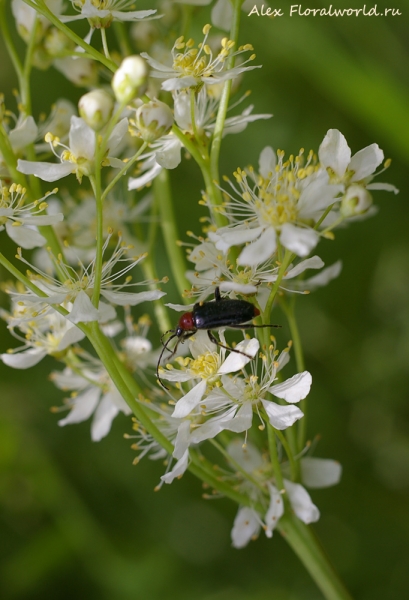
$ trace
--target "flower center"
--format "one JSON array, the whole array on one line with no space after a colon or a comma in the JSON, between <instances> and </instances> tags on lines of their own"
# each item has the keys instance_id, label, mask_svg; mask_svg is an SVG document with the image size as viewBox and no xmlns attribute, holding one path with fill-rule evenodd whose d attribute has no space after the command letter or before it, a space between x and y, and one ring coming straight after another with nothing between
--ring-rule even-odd
<instances>
[{"instance_id":1,"label":"flower center","mask_svg":"<svg viewBox=\"0 0 409 600\"><path fill-rule=\"evenodd\" d=\"M207 379L213 376L218 371L219 365L219 355L216 353L212 353L208 352L201 355L196 359L190 362L189 369L195 377L199 377L203 379Z\"/></svg>"}]
</instances>

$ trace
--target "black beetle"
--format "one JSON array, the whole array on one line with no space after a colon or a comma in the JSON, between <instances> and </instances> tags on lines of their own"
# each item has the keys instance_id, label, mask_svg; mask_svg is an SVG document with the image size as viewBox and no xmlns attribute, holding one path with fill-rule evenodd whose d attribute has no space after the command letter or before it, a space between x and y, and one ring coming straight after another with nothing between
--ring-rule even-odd
<instances>
[{"instance_id":1,"label":"black beetle","mask_svg":"<svg viewBox=\"0 0 409 600\"><path fill-rule=\"evenodd\" d=\"M244 300L227 299L221 298L219 287L215 287L215 297L214 301L196 303L191 312L184 313L180 318L177 327L166 332L161 337L161 341L163 345L163 349L159 357L156 373L160 385L166 389L159 375L159 367L164 353L168 348L168 343L177 336L178 340L172 352L170 357L174 355L180 342L182 342L192 336L199 330L206 330L211 341L215 344L229 350L253 358L241 351L223 344L213 335L211 330L227 327L229 328L244 329L255 327L280 327L280 325L273 325L269 324L257 325L247 322L259 315L260 311L252 304ZM163 337L169 333L173 333L164 344Z\"/></svg>"}]
</instances>

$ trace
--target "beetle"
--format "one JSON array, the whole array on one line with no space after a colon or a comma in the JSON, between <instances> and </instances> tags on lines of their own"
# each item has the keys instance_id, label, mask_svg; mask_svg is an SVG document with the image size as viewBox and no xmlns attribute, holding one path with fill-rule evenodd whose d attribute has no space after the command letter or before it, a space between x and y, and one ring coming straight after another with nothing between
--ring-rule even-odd
<instances>
[{"instance_id":1,"label":"beetle","mask_svg":"<svg viewBox=\"0 0 409 600\"><path fill-rule=\"evenodd\" d=\"M221 297L219 287L215 287L215 297L213 301L196 303L191 312L186 312L181 316L175 329L171 329L165 332L161 337L161 342L163 346L157 365L156 375L161 386L166 389L159 375L159 368L165 350L169 350L168 345L171 340L177 337L178 339L170 357L176 353L179 343L184 341L192 336L199 330L203 330L207 331L209 339L218 346L251 358L254 358L241 351L223 344L213 335L212 330L228 327L242 330L254 327L282 327L278 325L267 324L257 325L247 322L260 315L259 309L249 302L244 300L226 299ZM164 336L170 333L172 334L164 344L163 340Z\"/></svg>"}]
</instances>

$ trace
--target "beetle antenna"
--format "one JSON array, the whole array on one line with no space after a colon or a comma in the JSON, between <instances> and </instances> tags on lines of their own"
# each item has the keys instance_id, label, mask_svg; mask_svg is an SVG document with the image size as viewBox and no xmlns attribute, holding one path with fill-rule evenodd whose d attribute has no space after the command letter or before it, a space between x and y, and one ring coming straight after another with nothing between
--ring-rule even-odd
<instances>
[{"instance_id":1,"label":"beetle antenna","mask_svg":"<svg viewBox=\"0 0 409 600\"><path fill-rule=\"evenodd\" d=\"M163 342L163 337L169 333L171 333L175 334L175 330L173 329L171 329L163 333L160 339L161 342L164 347L166 345ZM175 336L170 336L172 337L168 339L170 339ZM167 345L167 342L166 343Z\"/></svg>"},{"instance_id":2,"label":"beetle antenna","mask_svg":"<svg viewBox=\"0 0 409 600\"><path fill-rule=\"evenodd\" d=\"M157 378L161 386L166 390L168 390L168 389L163 383L159 375L159 369L162 358L165 351L165 350L169 350L168 345L168 344L174 337L178 337L176 333L173 334L173 335L169 337L167 341L163 344L163 348L161 352L158 360L156 372ZM171 355L172 357L176 350L176 349L178 345L178 343L177 343ZM168 333L174 330L170 330L166 332L164 333ZM162 335L161 342L163 337Z\"/></svg>"}]
</instances>

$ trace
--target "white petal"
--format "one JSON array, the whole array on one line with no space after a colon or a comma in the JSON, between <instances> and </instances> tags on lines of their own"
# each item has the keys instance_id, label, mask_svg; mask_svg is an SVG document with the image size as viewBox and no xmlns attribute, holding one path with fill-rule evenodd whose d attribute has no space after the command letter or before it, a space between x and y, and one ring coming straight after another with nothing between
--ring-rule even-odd
<instances>
[{"instance_id":1,"label":"white petal","mask_svg":"<svg viewBox=\"0 0 409 600\"><path fill-rule=\"evenodd\" d=\"M110 394L106 394L102 399L97 408L94 415L91 427L91 437L93 441L99 441L109 433L111 426L113 420L120 410L111 400Z\"/></svg>"},{"instance_id":2,"label":"white petal","mask_svg":"<svg viewBox=\"0 0 409 600\"><path fill-rule=\"evenodd\" d=\"M217 0L211 11L211 21L214 26L226 31L230 30L232 20L233 10L232 6L229 0Z\"/></svg>"},{"instance_id":3,"label":"white petal","mask_svg":"<svg viewBox=\"0 0 409 600\"><path fill-rule=\"evenodd\" d=\"M276 527L280 518L284 512L284 505L282 495L276 487L272 484L268 484L270 495L270 502L268 510L265 516L265 520L266 528L265 532L267 537L272 537L272 532Z\"/></svg>"},{"instance_id":4,"label":"white petal","mask_svg":"<svg viewBox=\"0 0 409 600\"><path fill-rule=\"evenodd\" d=\"M299 373L279 384L273 386L267 390L277 397L285 400L290 403L296 403L305 398L309 393L312 382L312 375L307 371L303 371L305 372Z\"/></svg>"},{"instance_id":5,"label":"white petal","mask_svg":"<svg viewBox=\"0 0 409 600\"><path fill-rule=\"evenodd\" d=\"M70 162L58 163L39 162L22 160L18 159L18 163L17 170L27 175L34 175L47 182L54 182L74 172L75 172L75 165Z\"/></svg>"},{"instance_id":6,"label":"white petal","mask_svg":"<svg viewBox=\"0 0 409 600\"><path fill-rule=\"evenodd\" d=\"M219 288L221 292L228 292L232 291L243 294L254 294L258 292L258 287L254 285L248 284L240 284L242 283L231 281L233 282L224 281L220 283Z\"/></svg>"},{"instance_id":7,"label":"white petal","mask_svg":"<svg viewBox=\"0 0 409 600\"><path fill-rule=\"evenodd\" d=\"M245 247L237 259L237 264L247 266L256 266L270 258L274 253L277 246L275 229L272 227L268 227L255 242L252 243Z\"/></svg>"},{"instance_id":8,"label":"white petal","mask_svg":"<svg viewBox=\"0 0 409 600\"><path fill-rule=\"evenodd\" d=\"M46 215L21 215L21 221L25 224L39 226L52 225L63 220L64 217L62 213L59 213L51 215L44 214Z\"/></svg>"},{"instance_id":9,"label":"white petal","mask_svg":"<svg viewBox=\"0 0 409 600\"><path fill-rule=\"evenodd\" d=\"M249 442L244 447L243 440L235 439L227 446L227 451L232 457L246 472L251 473L263 466L263 459L261 454L258 449Z\"/></svg>"},{"instance_id":10,"label":"white petal","mask_svg":"<svg viewBox=\"0 0 409 600\"><path fill-rule=\"evenodd\" d=\"M288 271L284 277L284 279L290 279L297 276L303 272L307 269L319 269L323 267L324 263L321 258L317 256L312 257L304 260L299 263L294 267Z\"/></svg>"},{"instance_id":11,"label":"white petal","mask_svg":"<svg viewBox=\"0 0 409 600\"><path fill-rule=\"evenodd\" d=\"M42 247L46 243L46 239L37 231L23 226L13 226L11 222L7 220L6 225L6 230L10 238L19 246L25 249L32 249L36 247Z\"/></svg>"},{"instance_id":12,"label":"white petal","mask_svg":"<svg viewBox=\"0 0 409 600\"><path fill-rule=\"evenodd\" d=\"M207 384L206 380L202 380L193 388L182 398L176 403L175 409L172 415L173 418L182 418L187 416L200 402L206 390L206 386Z\"/></svg>"},{"instance_id":13,"label":"white petal","mask_svg":"<svg viewBox=\"0 0 409 600\"><path fill-rule=\"evenodd\" d=\"M395 194L399 194L399 189L392 185L387 183L383 183L379 182L380 183L370 183L365 187L369 190L380 190L392 192Z\"/></svg>"},{"instance_id":14,"label":"white petal","mask_svg":"<svg viewBox=\"0 0 409 600\"><path fill-rule=\"evenodd\" d=\"M285 247L301 257L306 256L310 253L313 248L317 245L319 238L318 234L313 230L298 227L290 223L285 223L281 229L280 241Z\"/></svg>"},{"instance_id":15,"label":"white petal","mask_svg":"<svg viewBox=\"0 0 409 600\"><path fill-rule=\"evenodd\" d=\"M12 147L14 151L18 151L24 149L28 146L35 141L38 133L38 129L32 116L29 116L20 124L13 130L9 134L9 140Z\"/></svg>"},{"instance_id":16,"label":"white petal","mask_svg":"<svg viewBox=\"0 0 409 600\"><path fill-rule=\"evenodd\" d=\"M297 289L305 289L310 290L327 285L330 281L339 276L342 269L342 261L339 260L332 265L324 269L318 274L306 280L297 283Z\"/></svg>"},{"instance_id":17,"label":"white petal","mask_svg":"<svg viewBox=\"0 0 409 600\"><path fill-rule=\"evenodd\" d=\"M70 313L66 318L73 323L87 322L98 321L100 316L99 312L93 305L90 299L85 291L81 290L78 294L73 304L72 309Z\"/></svg>"},{"instance_id":18,"label":"white petal","mask_svg":"<svg viewBox=\"0 0 409 600\"><path fill-rule=\"evenodd\" d=\"M185 76L187 77L178 77L167 79L162 83L162 89L166 91L170 91L179 90L195 86L197 85L197 80L193 77Z\"/></svg>"},{"instance_id":19,"label":"white petal","mask_svg":"<svg viewBox=\"0 0 409 600\"><path fill-rule=\"evenodd\" d=\"M291 482L284 479L284 483L286 491L293 509L297 517L302 521L307 524L318 521L320 516L320 513L318 509L313 503L308 493L302 485Z\"/></svg>"},{"instance_id":20,"label":"white petal","mask_svg":"<svg viewBox=\"0 0 409 600\"><path fill-rule=\"evenodd\" d=\"M101 293L106 299L114 304L121 306L128 306L126 305L134 306L146 301L150 301L158 299L167 294L164 292L159 290L155 290L136 293L120 292L114 292L102 289Z\"/></svg>"},{"instance_id":21,"label":"white petal","mask_svg":"<svg viewBox=\"0 0 409 600\"><path fill-rule=\"evenodd\" d=\"M256 511L248 507L240 508L236 516L231 534L232 546L238 549L245 547L251 539L257 537L260 530L260 520Z\"/></svg>"},{"instance_id":22,"label":"white petal","mask_svg":"<svg viewBox=\"0 0 409 600\"><path fill-rule=\"evenodd\" d=\"M243 243L254 241L263 231L264 227L250 228L238 226L233 228L223 228L216 231L218 232L213 232L209 231L209 237L212 242L214 242L217 249L226 252L231 246L245 244Z\"/></svg>"},{"instance_id":23,"label":"white petal","mask_svg":"<svg viewBox=\"0 0 409 600\"><path fill-rule=\"evenodd\" d=\"M162 167L168 169L174 169L180 164L181 160L181 142L176 138L166 144L163 149L156 152L155 157L158 164Z\"/></svg>"},{"instance_id":24,"label":"white petal","mask_svg":"<svg viewBox=\"0 0 409 600\"><path fill-rule=\"evenodd\" d=\"M110 153L115 150L115 149L122 140L128 131L128 118L124 118L116 124L108 140L108 144L107 145Z\"/></svg>"},{"instance_id":25,"label":"white petal","mask_svg":"<svg viewBox=\"0 0 409 600\"><path fill-rule=\"evenodd\" d=\"M254 358L259 348L259 341L255 338L243 341L236 345L236 349L249 355L247 356L232 351L219 369L217 374L223 374L232 373L240 370Z\"/></svg>"},{"instance_id":26,"label":"white petal","mask_svg":"<svg viewBox=\"0 0 409 600\"><path fill-rule=\"evenodd\" d=\"M144 187L148 183L154 179L162 171L162 167L156 163L152 168L148 170L142 175L136 178L128 178L128 190L138 189Z\"/></svg>"},{"instance_id":27,"label":"white petal","mask_svg":"<svg viewBox=\"0 0 409 600\"><path fill-rule=\"evenodd\" d=\"M67 417L58 421L58 426L64 426L68 424L80 423L88 419L94 411L97 405L100 396L100 392L99 388L93 387L75 397L74 405Z\"/></svg>"},{"instance_id":28,"label":"white petal","mask_svg":"<svg viewBox=\"0 0 409 600\"><path fill-rule=\"evenodd\" d=\"M18 369L24 369L29 368L37 364L47 355L47 351L42 349L35 348L31 348L25 351L13 354L4 353L0 355L1 360L2 359L3 363L10 367Z\"/></svg>"},{"instance_id":29,"label":"white petal","mask_svg":"<svg viewBox=\"0 0 409 600\"><path fill-rule=\"evenodd\" d=\"M193 308L194 304L188 304L190 305L181 304L167 303L164 305L174 310L180 312L187 312Z\"/></svg>"},{"instance_id":30,"label":"white petal","mask_svg":"<svg viewBox=\"0 0 409 600\"><path fill-rule=\"evenodd\" d=\"M188 371L184 371L176 369L170 369L170 370L160 368L160 377L168 381L177 382L184 382L192 380L192 375Z\"/></svg>"},{"instance_id":31,"label":"white petal","mask_svg":"<svg viewBox=\"0 0 409 600\"><path fill-rule=\"evenodd\" d=\"M191 423L187 419L179 425L176 440L175 440L173 456L177 459L180 459L188 449L190 440L190 427Z\"/></svg>"},{"instance_id":32,"label":"white petal","mask_svg":"<svg viewBox=\"0 0 409 600\"><path fill-rule=\"evenodd\" d=\"M326 488L338 484L341 478L342 471L342 467L340 463L330 459L326 459L309 457L301 458L300 464L301 466L301 475L302 481L307 487L314 488Z\"/></svg>"},{"instance_id":33,"label":"white petal","mask_svg":"<svg viewBox=\"0 0 409 600\"><path fill-rule=\"evenodd\" d=\"M240 433L248 430L251 428L253 416L253 412L251 402L245 402L239 409L236 414L232 419L227 420L223 420L222 424L224 429L237 433Z\"/></svg>"},{"instance_id":34,"label":"white petal","mask_svg":"<svg viewBox=\"0 0 409 600\"><path fill-rule=\"evenodd\" d=\"M261 151L259 159L259 171L262 176L266 178L275 171L276 162L276 155L274 151L271 147L267 146Z\"/></svg>"},{"instance_id":35,"label":"white petal","mask_svg":"<svg viewBox=\"0 0 409 600\"><path fill-rule=\"evenodd\" d=\"M344 175L350 161L351 155L351 151L342 133L335 129L330 129L327 133L319 148L318 154L320 163L326 168L329 167L340 177Z\"/></svg>"},{"instance_id":36,"label":"white petal","mask_svg":"<svg viewBox=\"0 0 409 600\"><path fill-rule=\"evenodd\" d=\"M175 478L182 476L186 470L188 466L189 458L189 452L187 449L184 454L177 462L171 471L162 476L161 475L161 480L165 483L169 484L173 482Z\"/></svg>"},{"instance_id":37,"label":"white petal","mask_svg":"<svg viewBox=\"0 0 409 600\"><path fill-rule=\"evenodd\" d=\"M68 327L61 340L58 346L59 351L65 350L69 346L75 343L84 339L85 335L79 328L72 324L68 322Z\"/></svg>"},{"instance_id":38,"label":"white petal","mask_svg":"<svg viewBox=\"0 0 409 600\"><path fill-rule=\"evenodd\" d=\"M69 143L70 149L76 158L80 157L92 160L95 154L95 133L85 122L81 117L71 116L71 125L69 135Z\"/></svg>"},{"instance_id":39,"label":"white petal","mask_svg":"<svg viewBox=\"0 0 409 600\"><path fill-rule=\"evenodd\" d=\"M299 218L304 219L317 218L318 215L336 201L336 196L344 190L344 185L340 184L323 185L321 181L317 180L307 186L302 192L298 202Z\"/></svg>"},{"instance_id":40,"label":"white petal","mask_svg":"<svg viewBox=\"0 0 409 600\"><path fill-rule=\"evenodd\" d=\"M273 402L263 400L262 403L268 415L270 424L275 428L279 430L283 430L293 425L293 423L303 417L303 413L299 408L292 405L286 406L279 405Z\"/></svg>"},{"instance_id":41,"label":"white petal","mask_svg":"<svg viewBox=\"0 0 409 600\"><path fill-rule=\"evenodd\" d=\"M351 160L348 169L354 171L354 174L351 180L352 182L361 180L374 173L376 169L382 162L384 158L384 154L377 144L373 144L356 153Z\"/></svg>"}]
</instances>

